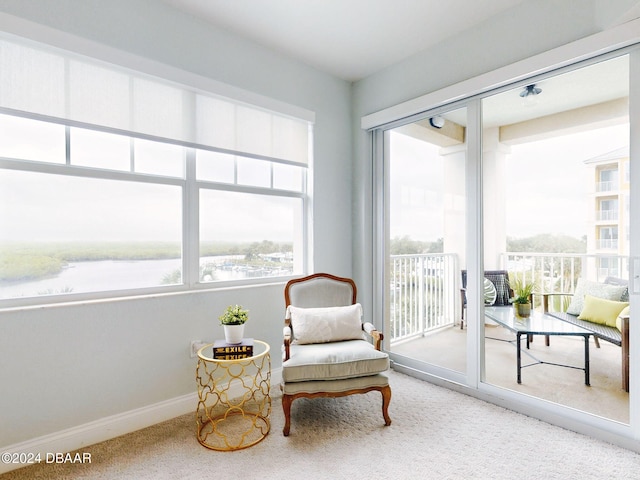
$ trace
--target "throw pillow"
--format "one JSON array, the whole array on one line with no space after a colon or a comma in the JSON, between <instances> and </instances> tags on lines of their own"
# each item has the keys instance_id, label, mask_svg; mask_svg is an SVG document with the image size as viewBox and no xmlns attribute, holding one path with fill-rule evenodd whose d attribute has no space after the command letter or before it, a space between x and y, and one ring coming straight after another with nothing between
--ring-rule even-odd
<instances>
[{"instance_id":1,"label":"throw pillow","mask_svg":"<svg viewBox=\"0 0 640 480\"><path fill-rule=\"evenodd\" d=\"M295 343L300 344L324 343L363 338L362 324L361 320L362 314L361 304L357 303L353 305L341 307L309 308L304 308L291 306L287 307L287 314L290 319Z\"/></svg>"},{"instance_id":2,"label":"throw pillow","mask_svg":"<svg viewBox=\"0 0 640 480\"><path fill-rule=\"evenodd\" d=\"M622 317L629 316L630 314L630 306L627 306L620 312L616 320L616 328L620 331L622 331Z\"/></svg>"},{"instance_id":3,"label":"throw pillow","mask_svg":"<svg viewBox=\"0 0 640 480\"><path fill-rule=\"evenodd\" d=\"M493 305L496 301L497 295L497 291L495 285L488 279L484 277L484 303L488 306Z\"/></svg>"},{"instance_id":4,"label":"throw pillow","mask_svg":"<svg viewBox=\"0 0 640 480\"><path fill-rule=\"evenodd\" d=\"M583 309L585 295L588 295L609 300L620 301L624 291L628 287L624 286L611 285L587 280L580 278L577 283L575 291L570 304L565 312L574 315L580 315Z\"/></svg>"},{"instance_id":5,"label":"throw pillow","mask_svg":"<svg viewBox=\"0 0 640 480\"><path fill-rule=\"evenodd\" d=\"M492 282L496 289L496 299L493 305L498 306L503 306L510 305L510 300L511 294L508 276L507 276L506 272L499 271L493 272L485 271L485 278Z\"/></svg>"},{"instance_id":6,"label":"throw pillow","mask_svg":"<svg viewBox=\"0 0 640 480\"><path fill-rule=\"evenodd\" d=\"M623 309L628 306L628 302L623 302L603 299L589 295L585 295L584 300L584 307L577 319L588 321L599 324L615 327L617 318Z\"/></svg>"}]
</instances>

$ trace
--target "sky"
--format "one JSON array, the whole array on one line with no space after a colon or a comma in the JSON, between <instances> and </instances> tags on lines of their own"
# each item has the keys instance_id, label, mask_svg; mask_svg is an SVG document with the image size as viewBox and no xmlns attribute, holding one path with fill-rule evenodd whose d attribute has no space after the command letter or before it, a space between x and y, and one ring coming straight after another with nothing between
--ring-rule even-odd
<instances>
[{"instance_id":1,"label":"sky","mask_svg":"<svg viewBox=\"0 0 640 480\"><path fill-rule=\"evenodd\" d=\"M629 125L622 125L593 131L579 133L521 145L513 147L507 163L507 198L518 200L507 203L507 235L514 237L524 237L544 233L564 234L579 238L587 234L587 219L588 209L596 208L590 201L589 193L593 190L594 178L589 176L589 171L584 161L628 145Z\"/></svg>"},{"instance_id":2,"label":"sky","mask_svg":"<svg viewBox=\"0 0 640 480\"><path fill-rule=\"evenodd\" d=\"M511 151L507 159L507 172L504 183L508 200L505 205L507 235L518 238L547 233L568 235L579 238L587 233L586 221L588 208L593 208L589 202L589 189L593 187L593 178L587 178L588 170L583 161L628 145L628 124L510 147ZM416 240L433 241L443 236L444 168L436 148L406 135L392 135L391 158L391 237L408 236Z\"/></svg>"},{"instance_id":3,"label":"sky","mask_svg":"<svg viewBox=\"0 0 640 480\"><path fill-rule=\"evenodd\" d=\"M182 238L182 192L179 186L73 177L7 170L0 170L0 241L161 241L180 242ZM211 240L250 242L266 240L281 242L292 242L294 238L294 220L300 212L300 199L261 195L250 195L210 190L203 192L200 201L200 234L203 241Z\"/></svg>"}]
</instances>

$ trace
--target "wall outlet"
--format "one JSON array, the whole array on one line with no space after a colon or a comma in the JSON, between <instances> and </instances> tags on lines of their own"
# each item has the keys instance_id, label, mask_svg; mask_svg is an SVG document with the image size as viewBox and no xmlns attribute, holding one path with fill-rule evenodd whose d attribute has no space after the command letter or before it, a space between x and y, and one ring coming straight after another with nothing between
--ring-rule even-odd
<instances>
[{"instance_id":1,"label":"wall outlet","mask_svg":"<svg viewBox=\"0 0 640 480\"><path fill-rule=\"evenodd\" d=\"M195 358L198 350L207 344L208 343L201 341L203 340L192 340L190 346L190 356L191 358Z\"/></svg>"}]
</instances>

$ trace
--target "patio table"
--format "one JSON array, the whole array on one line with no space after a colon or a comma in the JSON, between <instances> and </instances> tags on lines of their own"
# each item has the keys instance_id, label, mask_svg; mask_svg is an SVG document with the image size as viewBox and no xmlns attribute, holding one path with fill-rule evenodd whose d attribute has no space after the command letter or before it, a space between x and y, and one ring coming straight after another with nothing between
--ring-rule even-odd
<instances>
[{"instance_id":1,"label":"patio table","mask_svg":"<svg viewBox=\"0 0 640 480\"><path fill-rule=\"evenodd\" d=\"M585 371L585 384L590 387L589 368L589 337L593 334L589 330L564 322L544 313L532 310L531 316L527 318L520 318L515 316L513 307L509 306L485 307L485 316L505 328L515 333L516 337L517 373L517 384L521 383L521 372L522 368L534 365L545 364L577 369ZM527 356L536 361L522 366L522 343L521 339L524 334L527 339L527 350L529 346L529 336L534 335L557 336L580 336L584 338L584 367L542 361L526 351Z\"/></svg>"}]
</instances>

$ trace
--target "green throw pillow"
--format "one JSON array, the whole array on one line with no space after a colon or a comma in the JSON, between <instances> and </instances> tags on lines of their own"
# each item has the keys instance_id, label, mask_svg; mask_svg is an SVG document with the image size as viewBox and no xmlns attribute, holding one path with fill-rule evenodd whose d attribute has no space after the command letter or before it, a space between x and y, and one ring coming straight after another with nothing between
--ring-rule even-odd
<instances>
[{"instance_id":1,"label":"green throw pillow","mask_svg":"<svg viewBox=\"0 0 640 480\"><path fill-rule=\"evenodd\" d=\"M628 302L623 302L603 299L589 295L585 295L584 300L584 306L578 318L579 319L588 321L613 327L616 327L616 321L618 316L624 308L628 306Z\"/></svg>"}]
</instances>

